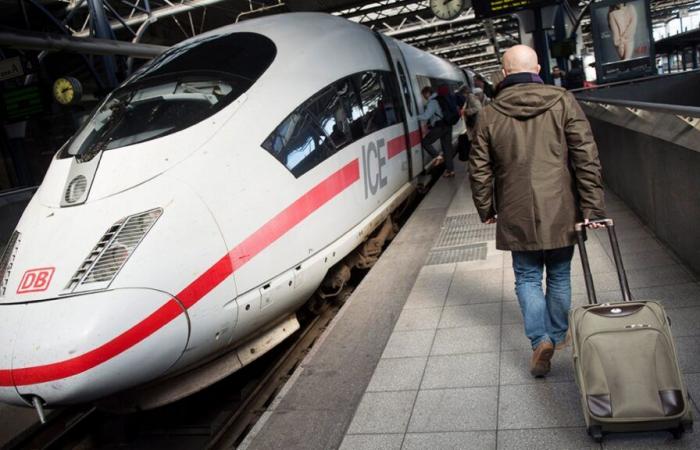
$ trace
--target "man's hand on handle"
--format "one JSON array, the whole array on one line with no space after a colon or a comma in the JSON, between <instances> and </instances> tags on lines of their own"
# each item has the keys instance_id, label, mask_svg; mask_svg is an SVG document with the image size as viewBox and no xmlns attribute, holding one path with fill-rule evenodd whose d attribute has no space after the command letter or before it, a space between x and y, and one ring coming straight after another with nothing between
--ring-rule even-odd
<instances>
[{"instance_id":1,"label":"man's hand on handle","mask_svg":"<svg viewBox=\"0 0 700 450\"><path fill-rule=\"evenodd\" d=\"M592 229L605 228L605 224L604 223L590 222L590 220L588 219L584 219L584 227L590 228Z\"/></svg>"}]
</instances>

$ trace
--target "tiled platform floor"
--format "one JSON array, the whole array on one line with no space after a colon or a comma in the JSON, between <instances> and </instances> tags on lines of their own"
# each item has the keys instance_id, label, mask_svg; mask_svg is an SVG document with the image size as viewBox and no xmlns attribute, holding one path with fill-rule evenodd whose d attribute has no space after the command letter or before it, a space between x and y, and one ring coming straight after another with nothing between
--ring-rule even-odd
<instances>
[{"instance_id":1,"label":"tiled platform floor","mask_svg":"<svg viewBox=\"0 0 700 450\"><path fill-rule=\"evenodd\" d=\"M376 449L532 449L700 448L700 432L688 434L680 441L673 441L669 433L609 435L602 446L594 443L586 434L573 374L570 349L555 353L552 372L546 379L533 379L528 372L529 344L524 335L521 316L513 288L512 262L509 253L495 250L494 241L489 241L486 260L422 266L373 375L342 441L341 450ZM700 400L700 285L693 275L671 254L618 198L608 192L607 199L608 214L615 219L631 288L636 299L660 299L668 309L683 368L696 413ZM599 300L618 299L619 291L606 233L593 233L587 247L593 265ZM453 181L460 184L447 211L447 217L475 213L466 182L459 178ZM574 306L586 302L585 287L577 254L572 273Z\"/></svg>"}]
</instances>

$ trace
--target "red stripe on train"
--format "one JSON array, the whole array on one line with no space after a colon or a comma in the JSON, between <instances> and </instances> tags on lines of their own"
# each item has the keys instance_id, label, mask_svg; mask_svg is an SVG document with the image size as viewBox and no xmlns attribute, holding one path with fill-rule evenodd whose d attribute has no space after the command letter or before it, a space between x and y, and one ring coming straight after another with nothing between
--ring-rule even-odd
<instances>
[{"instance_id":1,"label":"red stripe on train","mask_svg":"<svg viewBox=\"0 0 700 450\"><path fill-rule=\"evenodd\" d=\"M359 162L357 158L324 180L278 214L238 245L175 296L189 309L233 273L303 220L354 183L360 178ZM24 368L0 370L0 386L18 386L42 383L77 375L109 360L139 343L175 319L183 312L177 301L171 299L143 320L112 340L95 349L71 359L44 365Z\"/></svg>"},{"instance_id":2,"label":"red stripe on train","mask_svg":"<svg viewBox=\"0 0 700 450\"><path fill-rule=\"evenodd\" d=\"M404 134L399 136L388 141L387 146L387 153L388 159L390 159L406 150L405 142L406 142ZM417 129L409 134L409 142L411 148L421 143L421 138L420 133Z\"/></svg>"}]
</instances>

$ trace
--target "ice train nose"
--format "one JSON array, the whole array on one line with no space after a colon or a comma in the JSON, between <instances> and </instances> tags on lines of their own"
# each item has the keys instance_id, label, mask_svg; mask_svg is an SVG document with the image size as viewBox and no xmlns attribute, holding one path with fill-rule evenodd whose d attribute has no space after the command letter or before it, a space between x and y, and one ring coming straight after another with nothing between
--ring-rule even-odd
<instances>
[{"instance_id":1,"label":"ice train nose","mask_svg":"<svg viewBox=\"0 0 700 450\"><path fill-rule=\"evenodd\" d=\"M178 359L186 348L189 332L187 313L173 297L163 292L147 289L117 289L41 302L0 306L0 342L10 344L0 346L0 401L26 405L26 399L34 395L41 397L50 406L87 402L151 380L166 372Z\"/></svg>"}]
</instances>

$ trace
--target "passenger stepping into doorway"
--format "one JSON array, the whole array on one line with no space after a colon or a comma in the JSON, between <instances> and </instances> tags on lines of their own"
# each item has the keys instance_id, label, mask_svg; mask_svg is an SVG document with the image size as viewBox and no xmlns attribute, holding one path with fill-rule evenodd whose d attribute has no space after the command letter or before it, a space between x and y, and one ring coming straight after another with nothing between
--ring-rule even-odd
<instances>
[{"instance_id":1,"label":"passenger stepping into doorway","mask_svg":"<svg viewBox=\"0 0 700 450\"><path fill-rule=\"evenodd\" d=\"M422 141L423 147L433 158L431 163L436 166L445 162L445 176L450 176L454 174L454 167L452 147L452 126L442 119L447 115L442 110L438 96L438 93L434 93L431 87L427 86L420 91L426 103L423 113L418 115L418 119L427 123L429 131L424 137ZM434 143L440 141L441 147L441 151L435 150Z\"/></svg>"},{"instance_id":2,"label":"passenger stepping into doorway","mask_svg":"<svg viewBox=\"0 0 700 450\"><path fill-rule=\"evenodd\" d=\"M571 299L570 266L576 240L574 225L579 221L605 217L600 161L589 124L574 97L563 88L543 84L538 74L540 70L536 53L528 46L518 45L507 50L503 59L504 79L493 102L483 109L477 126L469 163L470 178L474 201L483 223L497 223L496 248L512 252L516 294L523 314L525 333L530 341L533 351L529 370L534 377L544 376L549 372L555 348L565 348ZM542 276L546 268L546 294L542 287Z\"/></svg>"}]
</instances>

